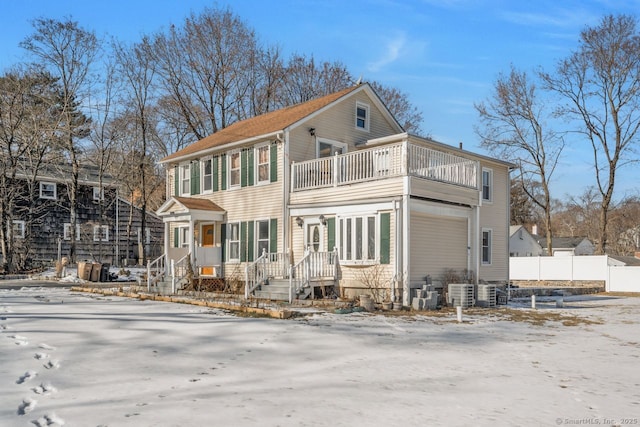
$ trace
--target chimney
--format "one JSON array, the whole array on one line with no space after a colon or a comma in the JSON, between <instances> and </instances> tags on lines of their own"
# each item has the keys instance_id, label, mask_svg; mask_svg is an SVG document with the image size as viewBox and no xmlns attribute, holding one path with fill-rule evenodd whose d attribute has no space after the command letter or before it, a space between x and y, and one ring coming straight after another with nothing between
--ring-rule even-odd
<instances>
[{"instance_id":1,"label":"chimney","mask_svg":"<svg viewBox=\"0 0 640 427\"><path fill-rule=\"evenodd\" d=\"M537 235L538 233L537 225L535 224L533 224L532 227L532 233L533 235Z\"/></svg>"},{"instance_id":2,"label":"chimney","mask_svg":"<svg viewBox=\"0 0 640 427\"><path fill-rule=\"evenodd\" d=\"M459 142L459 149L462 150L463 148L463 142Z\"/></svg>"}]
</instances>

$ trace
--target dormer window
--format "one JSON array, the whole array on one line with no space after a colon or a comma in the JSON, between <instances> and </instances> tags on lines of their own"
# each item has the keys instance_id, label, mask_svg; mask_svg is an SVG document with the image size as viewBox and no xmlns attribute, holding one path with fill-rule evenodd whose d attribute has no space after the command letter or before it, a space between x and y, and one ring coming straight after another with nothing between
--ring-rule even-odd
<instances>
[{"instance_id":1,"label":"dormer window","mask_svg":"<svg viewBox=\"0 0 640 427\"><path fill-rule=\"evenodd\" d=\"M356 105L356 120L355 124L357 129L363 130L365 131L369 131L369 105L363 103L357 102Z\"/></svg>"}]
</instances>

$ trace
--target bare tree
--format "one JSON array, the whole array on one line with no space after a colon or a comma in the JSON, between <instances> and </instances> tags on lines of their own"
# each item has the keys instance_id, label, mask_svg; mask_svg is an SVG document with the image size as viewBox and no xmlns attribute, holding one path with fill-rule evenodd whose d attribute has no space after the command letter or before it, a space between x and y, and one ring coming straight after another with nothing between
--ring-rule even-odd
<instances>
[{"instance_id":1,"label":"bare tree","mask_svg":"<svg viewBox=\"0 0 640 427\"><path fill-rule=\"evenodd\" d=\"M165 92L165 98L162 105L181 115L194 139L200 139L239 120L249 117L246 101L254 74L258 49L255 34L243 21L229 10L206 9L199 15L193 14L186 19L183 28L172 26L168 33L157 33L147 46L155 61L160 80Z\"/></svg>"},{"instance_id":2,"label":"bare tree","mask_svg":"<svg viewBox=\"0 0 640 427\"><path fill-rule=\"evenodd\" d=\"M616 174L621 167L637 159L632 156L640 125L640 35L637 28L637 21L634 17L625 15L616 16L606 15L597 27L586 27L581 33L579 49L558 64L554 74L545 73L543 77L549 88L563 97L564 103L559 109L559 113L578 124L576 131L588 141L592 149L597 189L601 197L596 252L601 254L606 252L608 215L614 195Z\"/></svg>"},{"instance_id":3,"label":"bare tree","mask_svg":"<svg viewBox=\"0 0 640 427\"><path fill-rule=\"evenodd\" d=\"M536 85L529 81L527 74L512 67L508 76L501 74L494 84L494 90L490 98L474 105L480 117L480 125L476 126L476 132L481 139L482 146L493 153L518 165L520 186L530 199L543 210L547 253L552 254L552 225L551 220L552 202L549 184L555 171L564 146L564 139L548 127L546 123L548 116L545 106L538 96Z\"/></svg>"},{"instance_id":4,"label":"bare tree","mask_svg":"<svg viewBox=\"0 0 640 427\"><path fill-rule=\"evenodd\" d=\"M2 257L2 270L12 272L23 268L30 255L30 239L31 229L41 210L31 199L36 192L31 188L35 182L40 165L47 151L48 143L44 138L52 136L52 126L50 112L50 107L56 91L55 80L47 74L37 70L31 70L17 67L0 77L0 250ZM13 229L14 221L22 221L24 237L19 244Z\"/></svg>"},{"instance_id":5,"label":"bare tree","mask_svg":"<svg viewBox=\"0 0 640 427\"><path fill-rule=\"evenodd\" d=\"M370 84L406 132L418 134L422 132L421 127L423 120L423 114L409 101L409 95L395 88L386 86L381 83L375 81Z\"/></svg>"},{"instance_id":6,"label":"bare tree","mask_svg":"<svg viewBox=\"0 0 640 427\"><path fill-rule=\"evenodd\" d=\"M58 79L60 90L58 102L59 130L61 136L58 140L60 149L67 163L71 165L70 177L65 174L70 206L70 246L69 259L72 263L75 259L75 248L76 242L75 233L78 217L79 172L81 164L81 146L80 141L88 136L90 119L80 110L87 98L90 81L90 71L99 51L99 42L94 33L80 27L77 22L67 19L63 21L41 18L33 21L34 33L19 44L34 56L40 65L49 70L52 75Z\"/></svg>"},{"instance_id":7,"label":"bare tree","mask_svg":"<svg viewBox=\"0 0 640 427\"><path fill-rule=\"evenodd\" d=\"M142 264L146 266L146 253L142 236L146 236L146 217L148 209L148 202L154 188L158 185L153 174L148 175L150 164L155 163L154 146L158 145L156 135L156 124L153 111L154 94L152 88L155 76L155 70L152 58L145 46L148 46L148 41L144 39L142 43L127 47L119 43L114 44L114 51L120 75L123 81L123 100L127 106L127 116L133 125L128 128L132 130L129 148L129 152L136 165L135 183L133 188L139 192L139 206L141 210L141 227L139 236L138 259Z\"/></svg>"}]
</instances>

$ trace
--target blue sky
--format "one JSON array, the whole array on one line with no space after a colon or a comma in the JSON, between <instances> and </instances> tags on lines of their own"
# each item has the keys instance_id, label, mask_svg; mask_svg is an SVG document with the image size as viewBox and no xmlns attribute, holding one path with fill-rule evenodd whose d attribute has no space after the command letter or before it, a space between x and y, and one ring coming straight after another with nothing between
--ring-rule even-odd
<instances>
[{"instance_id":1,"label":"blue sky","mask_svg":"<svg viewBox=\"0 0 640 427\"><path fill-rule=\"evenodd\" d=\"M137 40L142 36L181 22L192 12L197 13L207 7L228 7L254 29L262 43L279 45L286 57L293 53L314 55L317 60L342 61L354 75L396 87L408 94L411 102L424 113L423 131L439 141L453 145L463 142L465 149L483 153L473 129L478 120L473 104L487 98L499 72L508 72L510 64L529 72L539 66L548 70L577 47L579 33L587 25L597 25L603 14L636 14L640 9L640 0L541 0L529 1L503 0L297 0L247 0L225 1L187 0L5 0L0 18L0 65L3 69L20 60L23 53L17 44L33 31L29 21L37 17L62 18L70 16L85 28L123 40ZM568 148L552 185L555 197L561 199L582 193L587 186L595 184L590 159L590 147L574 144ZM640 193L635 183L640 167L625 169L617 183L617 196Z\"/></svg>"}]
</instances>

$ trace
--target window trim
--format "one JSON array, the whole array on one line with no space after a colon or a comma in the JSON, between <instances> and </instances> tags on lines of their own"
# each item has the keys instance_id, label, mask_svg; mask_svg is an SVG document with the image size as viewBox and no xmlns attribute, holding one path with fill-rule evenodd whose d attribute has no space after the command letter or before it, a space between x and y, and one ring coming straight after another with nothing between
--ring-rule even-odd
<instances>
[{"instance_id":1,"label":"window trim","mask_svg":"<svg viewBox=\"0 0 640 427\"><path fill-rule=\"evenodd\" d=\"M484 168L483 166L482 171L481 193L482 201L484 202L493 203L493 170L489 168ZM488 182L486 186L488 194L488 198L485 198L485 172L488 177Z\"/></svg>"},{"instance_id":2,"label":"window trim","mask_svg":"<svg viewBox=\"0 0 640 427\"><path fill-rule=\"evenodd\" d=\"M360 213L362 214L344 215L340 215L336 216L336 234L335 239L338 250L340 263L347 265L372 265L380 263L380 252L381 246L380 237L380 213ZM370 237L373 237L374 253L370 254L369 248ZM373 218L373 236L370 235L371 231L369 219ZM360 233L357 220L361 218ZM358 249L360 252L360 259L357 258ZM351 254L351 259L347 258L347 254Z\"/></svg>"},{"instance_id":3,"label":"window trim","mask_svg":"<svg viewBox=\"0 0 640 427\"><path fill-rule=\"evenodd\" d=\"M256 259L262 255L260 248L260 242L266 242L266 253L268 254L270 251L269 246L270 248L271 236L271 224L269 218L258 219L254 220L254 228L255 226L254 236L256 244L255 245L255 255L254 259ZM260 223L266 223L267 235L266 239L260 239Z\"/></svg>"},{"instance_id":4,"label":"window trim","mask_svg":"<svg viewBox=\"0 0 640 427\"><path fill-rule=\"evenodd\" d=\"M57 200L57 184L54 182L46 181L42 181L40 182L39 183L39 198L44 199L53 200ZM43 187L47 185L51 185L53 188L53 196L50 196L43 194Z\"/></svg>"},{"instance_id":5,"label":"window trim","mask_svg":"<svg viewBox=\"0 0 640 427\"><path fill-rule=\"evenodd\" d=\"M493 231L491 228L482 228L481 233L480 246L480 250L481 264L484 266L492 266L492 261ZM487 233L488 239L487 245L485 245L485 233ZM485 259L485 246L487 249L487 259Z\"/></svg>"},{"instance_id":6,"label":"window trim","mask_svg":"<svg viewBox=\"0 0 640 427\"><path fill-rule=\"evenodd\" d=\"M63 226L63 240L70 241L71 239L70 235L71 223L64 223ZM80 224L76 222L76 241L80 241Z\"/></svg>"},{"instance_id":7,"label":"window trim","mask_svg":"<svg viewBox=\"0 0 640 427\"><path fill-rule=\"evenodd\" d=\"M180 187L179 188L179 194L182 196L191 196L191 162L187 162L179 165L178 170L179 174L179 178L178 182ZM185 184L186 186L186 192L185 189Z\"/></svg>"},{"instance_id":8,"label":"window trim","mask_svg":"<svg viewBox=\"0 0 640 427\"><path fill-rule=\"evenodd\" d=\"M104 187L94 187L96 186L92 187L92 200L97 202L106 200L105 199L105 194Z\"/></svg>"},{"instance_id":9,"label":"window trim","mask_svg":"<svg viewBox=\"0 0 640 427\"><path fill-rule=\"evenodd\" d=\"M346 154L348 151L348 144L339 141L322 138L316 138L316 157L317 159L321 158L320 153L320 144L325 144L340 148L342 150L342 154ZM330 156L329 157L333 157L333 154ZM322 158L327 158L326 156Z\"/></svg>"},{"instance_id":10,"label":"window trim","mask_svg":"<svg viewBox=\"0 0 640 427\"><path fill-rule=\"evenodd\" d=\"M267 143L257 145L254 147L255 153L254 159L255 163L255 181L256 185L263 185L271 183L271 156L270 152L271 148L271 143L267 142ZM260 178L260 166L266 166L267 171L266 178L262 180ZM260 164L260 156L261 150L266 150L266 162Z\"/></svg>"},{"instance_id":11,"label":"window trim","mask_svg":"<svg viewBox=\"0 0 640 427\"><path fill-rule=\"evenodd\" d=\"M109 240L109 226L107 225L94 225L93 228L93 241L96 242L108 242ZM103 234L101 230L105 232Z\"/></svg>"},{"instance_id":12,"label":"window trim","mask_svg":"<svg viewBox=\"0 0 640 427\"><path fill-rule=\"evenodd\" d=\"M213 155L205 158L200 162L201 168L201 178L202 194L208 194L213 192L213 179L215 172L213 166ZM211 172L209 176L205 172L207 163L211 164ZM206 187L207 182L211 188L207 189ZM208 182L207 180L208 177Z\"/></svg>"},{"instance_id":13,"label":"window trim","mask_svg":"<svg viewBox=\"0 0 640 427\"><path fill-rule=\"evenodd\" d=\"M370 112L371 110L369 104L364 103L357 100L355 110L355 128L358 130L368 132L370 131ZM364 120L359 116L358 112L361 108L365 113ZM363 126L359 126L359 121L363 121Z\"/></svg>"},{"instance_id":14,"label":"window trim","mask_svg":"<svg viewBox=\"0 0 640 427\"><path fill-rule=\"evenodd\" d=\"M234 150L227 153L228 165L227 171L228 175L228 181L227 179L228 184L227 189L241 188L242 177L241 179L242 171L242 159L241 150ZM238 173L237 178L237 183L232 183L232 174L236 169ZM234 156L237 156L238 164L237 168L232 168Z\"/></svg>"},{"instance_id":15,"label":"window trim","mask_svg":"<svg viewBox=\"0 0 640 427\"><path fill-rule=\"evenodd\" d=\"M227 231L226 238L228 262L240 262L241 254L241 225L240 227L241 221L231 222L227 223ZM232 257L232 249L231 251L232 244L237 245L237 257ZM232 231L235 226L237 229L237 239L233 239L233 235Z\"/></svg>"},{"instance_id":16,"label":"window trim","mask_svg":"<svg viewBox=\"0 0 640 427\"><path fill-rule=\"evenodd\" d=\"M11 237L15 239L24 239L25 237L26 223L24 220L13 220L12 222L11 233ZM16 231L16 226L20 226L17 234Z\"/></svg>"}]
</instances>

